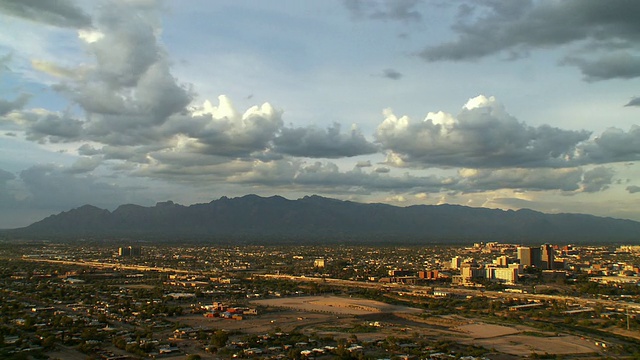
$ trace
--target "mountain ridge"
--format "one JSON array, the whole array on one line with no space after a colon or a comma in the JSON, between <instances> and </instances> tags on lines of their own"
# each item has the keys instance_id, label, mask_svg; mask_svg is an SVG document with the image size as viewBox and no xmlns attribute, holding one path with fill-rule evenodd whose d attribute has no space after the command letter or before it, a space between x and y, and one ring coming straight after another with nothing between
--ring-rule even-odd
<instances>
[{"instance_id":1,"label":"mountain ridge","mask_svg":"<svg viewBox=\"0 0 640 360\"><path fill-rule=\"evenodd\" d=\"M235 198L222 197L207 203L200 203L187 206L167 201L148 207L132 204L124 204L112 211L86 205L50 216L26 227L4 231L10 236L29 237L57 237L80 238L136 237L196 239L245 238L256 240L279 239L321 240L382 241L386 238L416 243L490 241L540 242L551 241L568 243L591 242L638 242L640 238L640 222L581 214L547 214L528 209L512 210L473 208L460 205L416 205L401 207L380 203L366 204L311 195L293 201L280 196L262 197L253 194Z\"/></svg>"}]
</instances>

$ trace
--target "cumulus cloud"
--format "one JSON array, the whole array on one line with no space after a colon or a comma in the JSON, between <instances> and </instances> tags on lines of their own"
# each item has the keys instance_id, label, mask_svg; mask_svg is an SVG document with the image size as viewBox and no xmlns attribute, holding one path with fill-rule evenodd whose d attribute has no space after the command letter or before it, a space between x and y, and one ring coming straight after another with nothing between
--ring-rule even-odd
<instances>
[{"instance_id":1,"label":"cumulus cloud","mask_svg":"<svg viewBox=\"0 0 640 360\"><path fill-rule=\"evenodd\" d=\"M579 150L585 158L587 158L594 163L602 163L624 161L633 161L640 158L640 126L633 124L628 132L617 128L608 128L602 134L591 141L581 146Z\"/></svg>"},{"instance_id":2,"label":"cumulus cloud","mask_svg":"<svg viewBox=\"0 0 640 360\"><path fill-rule=\"evenodd\" d=\"M0 116L3 116L13 111L22 109L27 103L32 96L28 94L22 94L13 100L8 100L0 99Z\"/></svg>"},{"instance_id":3,"label":"cumulus cloud","mask_svg":"<svg viewBox=\"0 0 640 360\"><path fill-rule=\"evenodd\" d=\"M583 177L583 170L579 168L551 169L550 168L534 169L519 168L509 169L471 169L465 168L458 171L461 180L461 185L457 188L464 192L488 191L502 189L541 191L548 190L559 190L568 192L578 190Z\"/></svg>"},{"instance_id":4,"label":"cumulus cloud","mask_svg":"<svg viewBox=\"0 0 640 360\"><path fill-rule=\"evenodd\" d=\"M422 21L422 14L415 8L420 4L420 0L369 0L365 1L361 0L343 0L343 3L354 19L358 19L369 18L367 19L382 20L403 21L407 22L418 21Z\"/></svg>"},{"instance_id":5,"label":"cumulus cloud","mask_svg":"<svg viewBox=\"0 0 640 360\"><path fill-rule=\"evenodd\" d=\"M48 141L53 142L73 141L79 138L82 132L83 121L71 118L69 114L54 112L42 109L32 109L19 112L14 112L6 116L3 120L13 123L25 131L28 140L42 142Z\"/></svg>"},{"instance_id":6,"label":"cumulus cloud","mask_svg":"<svg viewBox=\"0 0 640 360\"><path fill-rule=\"evenodd\" d=\"M153 141L157 141L160 137L156 127L161 125L172 115L184 112L186 107L191 102L192 93L187 85L179 84L171 74L168 60L164 49L160 47L158 21L148 9L140 9L119 4L103 7L97 21L94 33L101 36L80 36L86 43L87 50L95 59L95 64L87 64L77 71L77 77L54 88L77 103L87 114L86 122L83 126L86 139L110 144L129 145ZM46 64L46 71L62 68L53 64Z\"/></svg>"},{"instance_id":7,"label":"cumulus cloud","mask_svg":"<svg viewBox=\"0 0 640 360\"><path fill-rule=\"evenodd\" d=\"M625 106L640 106L640 97L635 97L631 99Z\"/></svg>"},{"instance_id":8,"label":"cumulus cloud","mask_svg":"<svg viewBox=\"0 0 640 360\"><path fill-rule=\"evenodd\" d=\"M635 15L640 11L640 3L621 0L603 2L595 1L569 0L558 2L548 1L534 2L530 1L482 2L475 2L462 6L456 23L451 26L458 36L456 40L426 48L419 55L427 61L454 60L472 60L499 53L505 54L511 58L525 56L531 50L548 48L571 44L575 46L573 53L567 54L565 62L579 67L587 80L593 81L614 78L630 78L640 76L638 62L640 58L627 52L638 52L637 41L640 31ZM618 49L618 53L610 55L611 49ZM577 56L578 51L585 56Z\"/></svg>"},{"instance_id":9,"label":"cumulus cloud","mask_svg":"<svg viewBox=\"0 0 640 360\"><path fill-rule=\"evenodd\" d=\"M341 133L341 127L339 123L335 123L324 131L314 126L303 128L283 128L279 136L274 139L275 150L292 156L333 158L346 157L375 153L377 149L375 145L367 141L360 131L354 127L351 129L350 133L346 134Z\"/></svg>"},{"instance_id":10,"label":"cumulus cloud","mask_svg":"<svg viewBox=\"0 0 640 360\"><path fill-rule=\"evenodd\" d=\"M173 131L179 131L192 138L197 139L197 146L200 152L216 155L233 156L246 156L253 152L265 150L269 145L283 125L282 112L277 110L268 103L252 107L241 114L235 109L228 97L219 96L219 106L213 106L209 101L205 101L202 109L193 113L193 119L168 124L174 127Z\"/></svg>"},{"instance_id":11,"label":"cumulus cloud","mask_svg":"<svg viewBox=\"0 0 640 360\"><path fill-rule=\"evenodd\" d=\"M613 170L609 168L600 166L584 172L583 176L582 181L581 191L590 193L592 192L596 192L608 189L610 184L612 183L612 179L614 174Z\"/></svg>"},{"instance_id":12,"label":"cumulus cloud","mask_svg":"<svg viewBox=\"0 0 640 360\"><path fill-rule=\"evenodd\" d=\"M590 82L617 78L622 79L631 79L640 76L640 56L635 56L626 51L621 51L614 53L605 55L594 60L586 59L572 56L568 57L562 61L563 64L574 65L580 68L584 76L585 80Z\"/></svg>"},{"instance_id":13,"label":"cumulus cloud","mask_svg":"<svg viewBox=\"0 0 640 360\"><path fill-rule=\"evenodd\" d=\"M399 118L389 110L385 111L385 120L377 127L376 138L384 148L391 151L401 158L403 162L415 162L429 165L445 167L455 166L480 168L501 167L558 167L567 166L567 159L571 157L577 144L589 138L590 133L586 131L568 131L546 125L536 127L528 126L507 113L503 106L492 97L479 96L469 100L457 117L443 113L429 113L424 121L414 122L406 116Z\"/></svg>"},{"instance_id":14,"label":"cumulus cloud","mask_svg":"<svg viewBox=\"0 0 640 360\"><path fill-rule=\"evenodd\" d=\"M90 27L92 23L91 17L70 1L66 0L43 1L33 0L5 0L0 3L0 11L5 14L29 20L59 27L79 28L86 27Z\"/></svg>"},{"instance_id":15,"label":"cumulus cloud","mask_svg":"<svg viewBox=\"0 0 640 360\"><path fill-rule=\"evenodd\" d=\"M633 185L629 185L631 186L626 187L626 192L627 190L630 194L634 194L640 192L640 186Z\"/></svg>"},{"instance_id":16,"label":"cumulus cloud","mask_svg":"<svg viewBox=\"0 0 640 360\"><path fill-rule=\"evenodd\" d=\"M285 187L289 189L295 188L300 190L311 189L315 192L321 191L332 194L353 192L357 193L394 192L410 192L414 193L429 192L437 192L454 185L457 181L451 177L429 176L415 176L407 174L400 176L390 176L385 172L373 171L367 172L358 167L348 171L341 171L335 163L318 161L311 163L287 160L268 162L254 162L251 170L244 173L231 176L226 181L230 183L249 184L260 186L268 186Z\"/></svg>"}]
</instances>

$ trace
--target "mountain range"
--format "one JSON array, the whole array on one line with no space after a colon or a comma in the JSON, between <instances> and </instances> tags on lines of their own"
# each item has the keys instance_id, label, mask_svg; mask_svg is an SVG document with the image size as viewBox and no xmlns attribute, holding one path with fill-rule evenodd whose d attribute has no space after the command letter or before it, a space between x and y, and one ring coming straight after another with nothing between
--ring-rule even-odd
<instances>
[{"instance_id":1,"label":"mountain range","mask_svg":"<svg viewBox=\"0 0 640 360\"><path fill-rule=\"evenodd\" d=\"M426 243L474 242L479 241L584 243L589 242L626 242L636 243L640 241L640 222L578 214L547 214L525 209L515 211L468 207L456 205L423 205L400 207L377 203L369 204L312 196L291 200L276 196L264 198L254 194L237 198L224 197L210 202L185 206L168 201L149 207L128 204L111 211L87 205L51 216L23 228L4 231L5 236L27 238L108 238L112 237L166 240L224 240L243 239L255 242L265 241L299 243L306 241L342 243L383 243L387 242Z\"/></svg>"}]
</instances>

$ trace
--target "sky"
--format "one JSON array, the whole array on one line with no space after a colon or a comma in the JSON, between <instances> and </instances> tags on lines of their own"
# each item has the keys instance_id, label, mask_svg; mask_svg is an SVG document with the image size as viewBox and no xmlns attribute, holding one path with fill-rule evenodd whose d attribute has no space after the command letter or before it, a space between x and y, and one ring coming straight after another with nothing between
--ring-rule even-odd
<instances>
[{"instance_id":1,"label":"sky","mask_svg":"<svg viewBox=\"0 0 640 360\"><path fill-rule=\"evenodd\" d=\"M449 204L513 210L527 208L548 213L584 213L640 221L640 126L640 37L640 2L620 0L511 1L489 0L308 0L72 1L0 0L0 229L25 226L53 214L88 204L111 210L128 203L150 206L167 199L185 205L250 194L296 199L311 194L366 203L380 202L399 206Z\"/></svg>"}]
</instances>

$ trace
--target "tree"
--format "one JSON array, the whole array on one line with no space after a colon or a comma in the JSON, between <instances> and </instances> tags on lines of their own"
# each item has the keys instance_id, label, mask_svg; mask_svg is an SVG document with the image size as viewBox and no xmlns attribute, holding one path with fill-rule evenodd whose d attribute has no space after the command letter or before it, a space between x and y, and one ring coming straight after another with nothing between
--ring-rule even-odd
<instances>
[{"instance_id":1,"label":"tree","mask_svg":"<svg viewBox=\"0 0 640 360\"><path fill-rule=\"evenodd\" d=\"M210 341L210 344L218 348L224 347L229 337L228 333L222 330L218 330L213 333L213 334Z\"/></svg>"}]
</instances>

